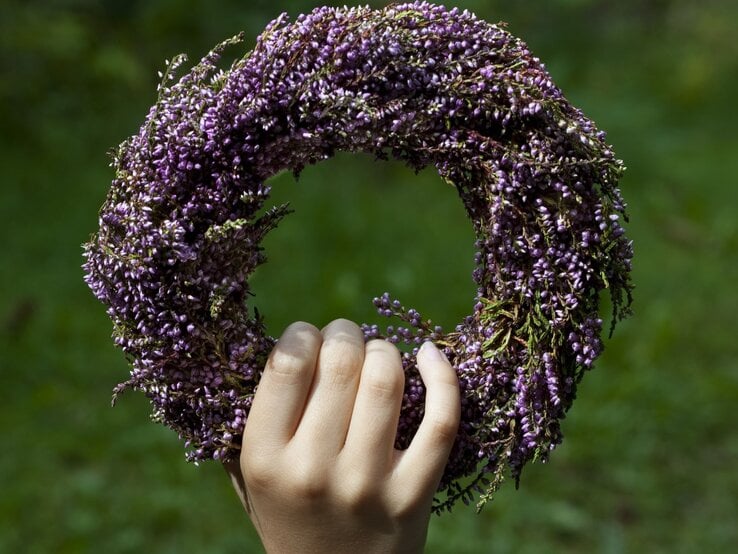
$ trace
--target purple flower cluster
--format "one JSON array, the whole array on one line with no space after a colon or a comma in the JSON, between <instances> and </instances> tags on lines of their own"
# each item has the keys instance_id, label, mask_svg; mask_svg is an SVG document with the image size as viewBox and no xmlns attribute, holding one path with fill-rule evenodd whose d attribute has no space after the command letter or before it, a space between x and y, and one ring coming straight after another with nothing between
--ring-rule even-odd
<instances>
[{"instance_id":1,"label":"purple flower cluster","mask_svg":"<svg viewBox=\"0 0 738 554\"><path fill-rule=\"evenodd\" d=\"M265 180L284 169L294 172L342 151L369 152L383 160L391 156L418 170L431 164L457 190L476 231L476 295L470 314L448 334L386 294L374 300L380 314L400 319L400 325L383 328L364 325L365 335L412 345L403 358L407 380L397 445L407 447L423 416L424 389L415 366L415 347L427 339L441 346L458 372L463 392L463 421L434 507L439 511L478 495L483 505L508 473L517 480L526 462L544 458L562 440L559 422L574 399L577 382L601 352L600 292L609 288L614 322L629 312L632 247L621 226L625 208L616 184L624 168L593 123L567 102L542 65L519 39L471 14L421 1L382 9L321 7L291 23L284 14L269 24L253 48L225 71L217 67L223 49L242 40L239 36L220 45L178 80L173 76L184 57L173 59L163 76L156 100L138 134L128 139L112 155L115 178L100 215L100 228L85 247L85 279L114 322L114 340L131 361L131 377L115 390L142 389L152 402L154 418L176 430L186 441L189 459L231 459L238 454L241 433L261 370L273 344L251 299L248 277L265 258L260 242L288 211L285 205L264 210L270 191Z\"/></svg>"}]
</instances>

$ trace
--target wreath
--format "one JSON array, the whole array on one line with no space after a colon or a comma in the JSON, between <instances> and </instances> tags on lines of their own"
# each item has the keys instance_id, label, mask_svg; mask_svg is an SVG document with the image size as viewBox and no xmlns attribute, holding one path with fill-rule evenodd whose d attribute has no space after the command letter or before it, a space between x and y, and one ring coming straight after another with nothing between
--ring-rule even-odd
<instances>
[{"instance_id":1,"label":"wreath","mask_svg":"<svg viewBox=\"0 0 738 554\"><path fill-rule=\"evenodd\" d=\"M285 169L295 173L340 151L371 153L380 159L396 158L418 171L431 165L455 188L473 224L476 240L474 279L477 287L470 314L448 333L386 293L373 300L380 314L401 320L395 327L362 326L366 336L410 344L402 358L406 382L396 447L408 446L423 416L424 389L415 365L416 346L429 339L442 349L458 373L462 390L462 423L433 507L440 512L459 500L486 503L508 473L517 481L526 462L545 459L562 439L560 420L573 402L578 382L601 352L600 292L609 290L613 325L630 311L632 245L624 233L625 205L616 184L624 168L593 123L566 100L538 59L502 25L489 24L470 13L419 1L379 9L321 7L290 22L285 13L267 26L254 47L225 70L217 67L224 49L243 41L241 34L220 44L177 80L175 74L186 58L180 55L167 64L155 101L139 131L111 154L115 177L100 213L99 230L84 247L86 281L113 321L114 339L131 363L130 379L116 387L114 397L128 387L143 391L151 401L154 419L171 427L185 440L188 460L237 458L243 428L261 372L274 342L251 298L248 276L267 259L260 241L290 211L287 205L267 207L270 177Z\"/></svg>"}]
</instances>

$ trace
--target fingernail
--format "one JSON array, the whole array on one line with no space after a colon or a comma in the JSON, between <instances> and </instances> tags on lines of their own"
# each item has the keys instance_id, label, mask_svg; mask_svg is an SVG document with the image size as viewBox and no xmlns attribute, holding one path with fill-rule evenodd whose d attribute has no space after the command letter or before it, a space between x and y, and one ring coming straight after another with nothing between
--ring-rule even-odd
<instances>
[{"instance_id":1,"label":"fingernail","mask_svg":"<svg viewBox=\"0 0 738 554\"><path fill-rule=\"evenodd\" d=\"M445 354L439 349L430 341L425 341L421 346L419 353L422 352L430 359L438 361L442 361L448 363L448 360Z\"/></svg>"}]
</instances>

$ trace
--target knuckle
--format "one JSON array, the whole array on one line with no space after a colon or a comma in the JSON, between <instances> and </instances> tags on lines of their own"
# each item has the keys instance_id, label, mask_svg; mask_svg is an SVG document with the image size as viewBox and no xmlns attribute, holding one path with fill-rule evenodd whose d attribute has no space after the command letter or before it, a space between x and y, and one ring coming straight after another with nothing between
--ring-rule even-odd
<instances>
[{"instance_id":1,"label":"knuckle","mask_svg":"<svg viewBox=\"0 0 738 554\"><path fill-rule=\"evenodd\" d=\"M458 432L459 422L458 416L449 411L437 411L432 414L426 414L432 435L437 438L439 443L448 443L454 441Z\"/></svg>"},{"instance_id":2,"label":"knuckle","mask_svg":"<svg viewBox=\"0 0 738 554\"><path fill-rule=\"evenodd\" d=\"M361 334L360 328L353 321L343 318L337 318L329 323L323 328L322 333L325 335L330 333L343 331L355 334Z\"/></svg>"},{"instance_id":3,"label":"knuckle","mask_svg":"<svg viewBox=\"0 0 738 554\"><path fill-rule=\"evenodd\" d=\"M381 365L373 364L364 368L361 378L362 384L371 395L381 398L393 398L402 393L404 386L404 374L400 368L389 365Z\"/></svg>"},{"instance_id":4,"label":"knuckle","mask_svg":"<svg viewBox=\"0 0 738 554\"><path fill-rule=\"evenodd\" d=\"M243 471L244 480L249 487L254 489L263 490L271 488L277 480L274 461L269 457L252 454L242 456L241 466Z\"/></svg>"},{"instance_id":5,"label":"knuckle","mask_svg":"<svg viewBox=\"0 0 738 554\"><path fill-rule=\"evenodd\" d=\"M356 377L359 373L363 359L363 344L360 345L340 337L330 337L324 342L319 355L319 369L327 375L330 383L337 386L342 387L346 386L354 382Z\"/></svg>"},{"instance_id":6,"label":"knuckle","mask_svg":"<svg viewBox=\"0 0 738 554\"><path fill-rule=\"evenodd\" d=\"M271 379L280 384L296 384L302 381L304 377L310 370L310 363L305 356L298 355L294 352L275 348L271 354L265 368L265 372L268 372Z\"/></svg>"},{"instance_id":7,"label":"knuckle","mask_svg":"<svg viewBox=\"0 0 738 554\"><path fill-rule=\"evenodd\" d=\"M326 496L327 492L327 485L325 477L325 472L316 466L303 466L294 469L289 475L285 477L285 487L290 496L296 500L310 502L315 501Z\"/></svg>"},{"instance_id":8,"label":"knuckle","mask_svg":"<svg viewBox=\"0 0 738 554\"><path fill-rule=\"evenodd\" d=\"M384 496L386 505L391 518L401 524L410 521L417 521L419 514L429 514L433 497L436 492L436 486L429 482L421 484L416 482L409 483L404 480L387 483Z\"/></svg>"},{"instance_id":9,"label":"knuckle","mask_svg":"<svg viewBox=\"0 0 738 554\"><path fill-rule=\"evenodd\" d=\"M400 353L396 346L385 340L381 339L372 339L366 343L366 347L367 351L370 351L384 354L384 355L400 361Z\"/></svg>"},{"instance_id":10,"label":"knuckle","mask_svg":"<svg viewBox=\"0 0 738 554\"><path fill-rule=\"evenodd\" d=\"M364 359L364 338L356 324L347 320L338 319L328 324L323 331L324 336L318 360L319 369L328 377L330 384L340 387L344 387L354 382Z\"/></svg>"},{"instance_id":11,"label":"knuckle","mask_svg":"<svg viewBox=\"0 0 738 554\"><path fill-rule=\"evenodd\" d=\"M302 322L297 322L289 325L271 352L264 371L269 373L271 378L280 384L299 384L307 374L311 373L317 351L322 339L320 332L312 325Z\"/></svg>"},{"instance_id":12,"label":"knuckle","mask_svg":"<svg viewBox=\"0 0 738 554\"><path fill-rule=\"evenodd\" d=\"M379 494L373 482L363 477L348 477L342 482L341 487L336 493L343 507L351 513L361 513L365 511L367 507L376 504Z\"/></svg>"},{"instance_id":13,"label":"knuckle","mask_svg":"<svg viewBox=\"0 0 738 554\"><path fill-rule=\"evenodd\" d=\"M416 492L407 494L401 497L395 497L391 504L392 508L392 515L395 520L399 522L415 520L419 513L425 513L430 508L426 495Z\"/></svg>"},{"instance_id":14,"label":"knuckle","mask_svg":"<svg viewBox=\"0 0 738 554\"><path fill-rule=\"evenodd\" d=\"M320 362L320 370L327 376L327 380L331 386L339 388L345 388L353 382L357 373L356 368L356 364L344 361L340 358L331 357L327 357L327 359Z\"/></svg>"},{"instance_id":15,"label":"knuckle","mask_svg":"<svg viewBox=\"0 0 738 554\"><path fill-rule=\"evenodd\" d=\"M287 327L283 333L283 335L289 334L293 334L307 337L308 338L320 338L320 331L313 325L309 323L302 321L296 321L287 326Z\"/></svg>"}]
</instances>

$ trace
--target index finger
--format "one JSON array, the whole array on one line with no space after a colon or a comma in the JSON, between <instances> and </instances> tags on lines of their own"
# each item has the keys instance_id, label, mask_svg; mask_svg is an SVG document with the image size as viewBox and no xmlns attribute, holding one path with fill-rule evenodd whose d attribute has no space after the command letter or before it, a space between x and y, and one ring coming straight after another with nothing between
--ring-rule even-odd
<instances>
[{"instance_id":1,"label":"index finger","mask_svg":"<svg viewBox=\"0 0 738 554\"><path fill-rule=\"evenodd\" d=\"M260 446L280 446L286 444L292 437L301 418L314 375L317 358L322 341L322 335L316 327L303 322L297 322L290 325L279 339L271 352L255 394L244 431L243 441L246 448L258 436Z\"/></svg>"}]
</instances>

